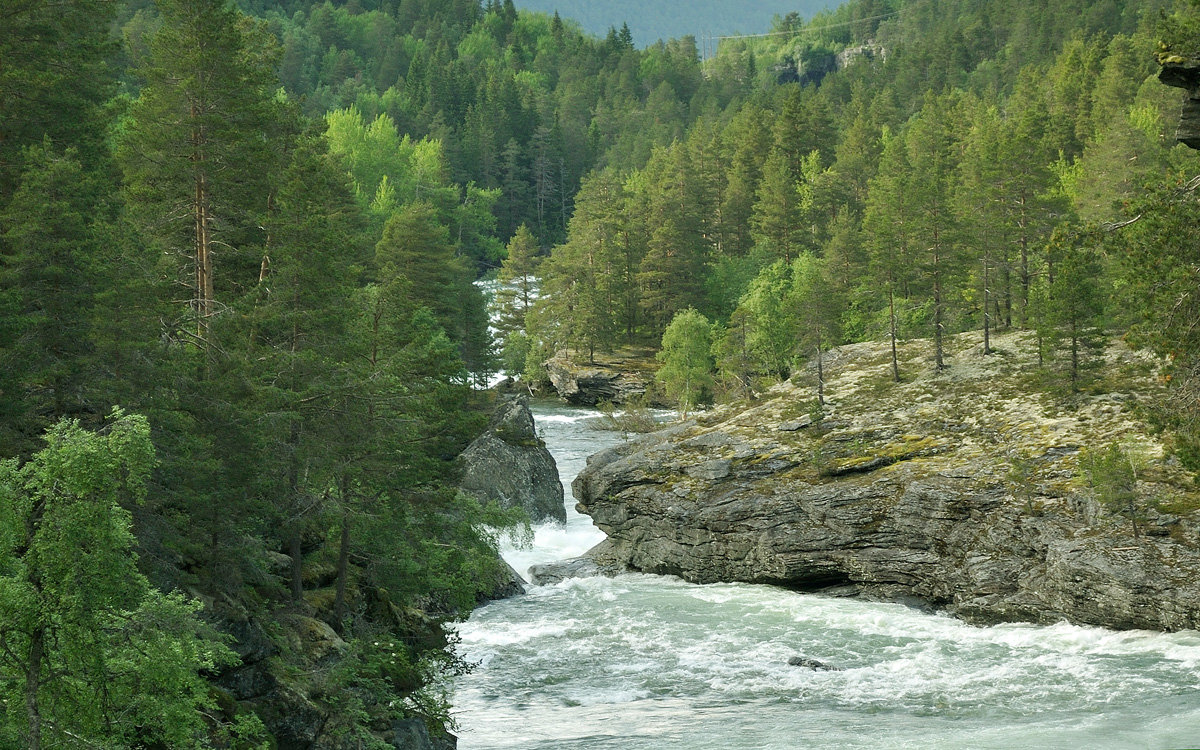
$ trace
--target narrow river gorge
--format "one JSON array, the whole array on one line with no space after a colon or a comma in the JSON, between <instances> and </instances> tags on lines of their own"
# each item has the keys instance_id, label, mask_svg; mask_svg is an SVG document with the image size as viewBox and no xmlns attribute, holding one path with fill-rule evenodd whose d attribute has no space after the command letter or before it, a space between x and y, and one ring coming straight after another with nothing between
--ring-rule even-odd
<instances>
[{"instance_id":1,"label":"narrow river gorge","mask_svg":"<svg viewBox=\"0 0 1200 750\"><path fill-rule=\"evenodd\" d=\"M459 724L459 749L596 750L858 748L1179 748L1200 746L1200 633L1121 632L1062 624L1048 627L1016 624L982 628L900 605L831 598L745 584L693 585L670 577L627 575L616 578L590 578L531 588L527 595L483 606L458 628L461 654L478 667L458 681L453 699ZM591 454L623 439L620 434L591 428L599 413L545 402L534 404L535 419L567 487ZM532 548L505 551L506 557L522 574L530 565L579 555L604 537L575 507L567 489L568 524L538 527ZM788 665L795 658L817 660L830 670Z\"/></svg>"}]
</instances>

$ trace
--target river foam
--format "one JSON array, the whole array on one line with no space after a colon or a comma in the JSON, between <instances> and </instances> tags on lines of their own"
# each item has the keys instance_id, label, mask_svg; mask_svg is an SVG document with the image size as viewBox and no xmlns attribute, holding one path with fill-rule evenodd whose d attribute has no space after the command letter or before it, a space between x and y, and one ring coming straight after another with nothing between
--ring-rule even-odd
<instances>
[{"instance_id":1,"label":"river foam","mask_svg":"<svg viewBox=\"0 0 1200 750\"><path fill-rule=\"evenodd\" d=\"M1017 624L983 628L898 605L823 597L746 584L694 585L670 577L627 575L614 578L578 579L532 589L526 596L486 605L459 627L461 655L480 666L459 681L455 697L462 750L521 748L525 750L660 750L665 747L705 750L820 748L1160 748L1200 746L1200 633L1119 632L1062 624L1043 626ZM534 412L566 479L581 470L586 455L621 437L585 429L586 418L556 407L550 415ZM577 555L603 537L572 510L567 526L539 528L533 549L508 551L518 565ZM790 657L817 659L835 669L816 670L788 665Z\"/></svg>"}]
</instances>

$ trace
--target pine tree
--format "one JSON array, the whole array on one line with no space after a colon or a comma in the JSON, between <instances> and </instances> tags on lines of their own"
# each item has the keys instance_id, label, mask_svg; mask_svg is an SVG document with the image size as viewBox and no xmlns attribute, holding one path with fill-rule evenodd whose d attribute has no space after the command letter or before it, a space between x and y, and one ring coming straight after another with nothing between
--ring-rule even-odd
<instances>
[{"instance_id":1,"label":"pine tree","mask_svg":"<svg viewBox=\"0 0 1200 750\"><path fill-rule=\"evenodd\" d=\"M796 180L792 175L787 156L778 149L773 149L763 167L763 177L758 189L751 222L756 245L777 258L789 262L800 254L804 241L804 221L808 207Z\"/></svg>"},{"instance_id":2,"label":"pine tree","mask_svg":"<svg viewBox=\"0 0 1200 750\"><path fill-rule=\"evenodd\" d=\"M250 343L246 370L255 386L254 402L241 408L258 412L258 434L263 494L272 501L277 527L292 560L291 591L294 601L302 595L303 536L312 526L319 512L319 499L338 477L339 463L344 461L341 436L353 429L331 405L346 386L340 363L347 359L350 308L345 303L352 295L356 268L361 268L368 257L362 231L364 218L354 199L349 177L326 155L324 139L311 136L300 141L280 182L275 208L266 227L271 239L254 293L246 301Z\"/></svg>"},{"instance_id":3,"label":"pine tree","mask_svg":"<svg viewBox=\"0 0 1200 750\"><path fill-rule=\"evenodd\" d=\"M151 55L138 72L144 83L120 145L131 201L144 234L177 260L174 280L190 289L188 305L198 344L208 346L208 330L215 315L257 281L258 258L245 251L246 245L262 243L258 220L268 207L269 183L278 148L271 148L274 107L273 47L265 30L244 18L228 0L160 0L162 26L151 41Z\"/></svg>"},{"instance_id":4,"label":"pine tree","mask_svg":"<svg viewBox=\"0 0 1200 750\"><path fill-rule=\"evenodd\" d=\"M89 173L107 162L106 132L107 116L101 109L112 94L116 79L107 63L117 48L109 30L117 6L107 0L70 0L66 2L21 2L5 4L0 28L0 118L0 206L9 198L17 183L23 162L22 150L41 147L48 138L51 149L62 152L72 148L84 171Z\"/></svg>"},{"instance_id":5,"label":"pine tree","mask_svg":"<svg viewBox=\"0 0 1200 750\"><path fill-rule=\"evenodd\" d=\"M920 209L913 213L910 225L920 292L932 307L931 331L934 342L934 359L936 370L944 368L944 344L949 315L960 292L959 284L965 270L959 225L953 203L955 176L953 154L955 142L951 126L953 116L950 99L929 94L926 98L924 107L907 129L905 136L911 173L907 185L907 200Z\"/></svg>"},{"instance_id":6,"label":"pine tree","mask_svg":"<svg viewBox=\"0 0 1200 750\"><path fill-rule=\"evenodd\" d=\"M1102 363L1106 339L1104 330L1105 294L1101 281L1103 274L1098 255L1088 244L1091 239L1084 235L1059 230L1051 240L1049 250L1050 269L1043 306L1038 315L1038 332L1047 363L1067 376L1069 393L1076 393L1093 379Z\"/></svg>"},{"instance_id":7,"label":"pine tree","mask_svg":"<svg viewBox=\"0 0 1200 750\"><path fill-rule=\"evenodd\" d=\"M450 336L459 330L457 323L459 284L467 272L454 250L447 228L439 222L435 206L426 202L417 202L405 206L392 215L384 227L382 236L376 246L375 261L380 279L390 279L402 275L410 284L414 302L429 308Z\"/></svg>"},{"instance_id":8,"label":"pine tree","mask_svg":"<svg viewBox=\"0 0 1200 750\"><path fill-rule=\"evenodd\" d=\"M840 321L842 310L842 301L827 276L827 262L810 254L803 254L791 264L791 286L787 294L787 303L796 322L797 340L797 350L803 358L810 350L815 358L817 371L817 397L820 404L825 404L824 350L836 343L840 335Z\"/></svg>"},{"instance_id":9,"label":"pine tree","mask_svg":"<svg viewBox=\"0 0 1200 750\"><path fill-rule=\"evenodd\" d=\"M957 206L965 232L969 236L979 272L977 281L980 294L980 310L983 327L983 354L991 354L991 332L1003 320L996 290L1000 268L1007 268L1007 245L1004 234L1003 190L1006 164L1001 159L1003 122L996 108L977 104L963 152L963 158L960 164L961 185L957 198Z\"/></svg>"},{"instance_id":10,"label":"pine tree","mask_svg":"<svg viewBox=\"0 0 1200 750\"><path fill-rule=\"evenodd\" d=\"M897 345L899 334L899 306L908 299L915 282L913 225L916 208L911 201L912 195L909 190L910 170L906 144L903 138L885 131L878 174L871 181L863 224L869 248L869 276L887 297L881 305L886 311L893 380L900 381Z\"/></svg>"},{"instance_id":11,"label":"pine tree","mask_svg":"<svg viewBox=\"0 0 1200 750\"><path fill-rule=\"evenodd\" d=\"M577 208L570 225L570 239L563 245L556 247L544 268L546 293L539 305L551 315L562 329L558 343L571 346L578 352L587 352L588 360L593 362L596 350L612 348L620 332L620 302L627 293L626 287L633 279L633 274L623 272L627 233L624 216L625 198L623 186L613 173L605 171L584 181L577 199Z\"/></svg>"},{"instance_id":12,"label":"pine tree","mask_svg":"<svg viewBox=\"0 0 1200 750\"><path fill-rule=\"evenodd\" d=\"M1004 210L1004 220L1001 226L1011 250L1005 254L1011 259L1001 267L1005 325L1012 325L1012 307L1016 307L1017 326L1028 326L1029 293L1034 281L1034 269L1038 261L1035 255L1048 237L1052 227L1067 210L1060 195L1046 189L1052 183L1051 166L1061 153L1054 148L1052 119L1040 92L1035 89L1033 81L1029 81L1015 91L1009 117L1005 124L999 157L1003 175L1001 203ZM1017 289L1008 292L1010 277L1009 268L1015 266Z\"/></svg>"},{"instance_id":13,"label":"pine tree","mask_svg":"<svg viewBox=\"0 0 1200 750\"><path fill-rule=\"evenodd\" d=\"M108 280L109 267L103 262L99 218L91 201L95 191L72 149L63 154L54 152L48 144L27 149L23 160L27 166L10 201L0 209L0 285L0 436L0 455L28 454L35 439L60 417L79 415L97 407L90 335L96 293Z\"/></svg>"},{"instance_id":14,"label":"pine tree","mask_svg":"<svg viewBox=\"0 0 1200 750\"><path fill-rule=\"evenodd\" d=\"M528 352L528 316L536 299L538 283L536 273L539 265L538 250L535 238L526 225L522 224L509 242L506 257L501 265L497 278L498 285L493 302L496 312L495 323L504 352L502 356L504 369L512 374L518 374L523 368Z\"/></svg>"}]
</instances>

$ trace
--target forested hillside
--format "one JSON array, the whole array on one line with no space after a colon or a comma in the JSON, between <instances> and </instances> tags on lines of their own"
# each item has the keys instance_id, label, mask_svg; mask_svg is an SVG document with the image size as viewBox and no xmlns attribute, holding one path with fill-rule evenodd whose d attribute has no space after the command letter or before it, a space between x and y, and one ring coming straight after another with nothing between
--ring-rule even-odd
<instances>
[{"instance_id":1,"label":"forested hillside","mask_svg":"<svg viewBox=\"0 0 1200 750\"><path fill-rule=\"evenodd\" d=\"M501 573L495 535L523 520L456 494L454 459L484 425L488 395L478 387L501 366L539 379L545 357L566 349L580 360L627 344L664 348L666 389L677 394L675 352L688 352L708 388L681 401L747 396L842 341L930 336L937 368L945 334L978 329L984 357L990 330L1036 330L1049 384L1067 392L1096 386L1093 351L1106 337L1123 336L1172 357L1178 402L1160 412L1182 460L1196 462L1193 230L1197 157L1173 140L1181 94L1155 81L1155 53L1186 58L1195 35L1190 6L1138 3L858 0L810 19L781 15L767 37L726 42L705 62L691 37L636 48L626 29L594 38L564 16L518 11L511 0L242 0L21 0L0 13L0 570L0 746L222 746L377 747L401 720L444 724L450 714L439 687L457 668L439 623L468 613ZM501 341L491 340L486 300L474 281L496 271L505 285L496 302Z\"/></svg>"},{"instance_id":2,"label":"forested hillside","mask_svg":"<svg viewBox=\"0 0 1200 750\"><path fill-rule=\"evenodd\" d=\"M1076 3L1014 7L983 2L851 3L794 28L794 35L728 43L704 69L709 81L739 75L750 84L744 99L698 119L681 139L655 149L643 167L630 170L601 164L581 185L566 242L553 248L541 271L544 296L526 315L526 327L507 336L507 364L537 378L546 354L568 346L582 361L618 346L666 344L673 318L687 312L687 328L710 339L714 383L706 397L744 396L792 372L833 344L871 339L930 338L932 367L942 368L944 336L976 328L986 357L992 330L1036 330L1048 385L1069 393L1098 386L1097 353L1109 336L1125 336L1175 358L1175 378L1190 368L1191 266L1174 244L1192 215L1192 179L1199 165L1193 151L1174 142L1181 94L1157 81L1156 44L1172 25L1160 26L1165 4ZM1192 455L1190 427L1174 435L1181 455ZM893 367L896 380L913 376Z\"/></svg>"},{"instance_id":3,"label":"forested hillside","mask_svg":"<svg viewBox=\"0 0 1200 750\"><path fill-rule=\"evenodd\" d=\"M578 0L517 0L518 9L558 14L579 22L585 32L598 36L604 36L609 28L619 29L626 24L630 30L636 47L643 48L658 41L691 36L699 39L768 32L773 18L795 14L806 19L819 11L838 5L824 0L807 0L800 2L785 0L744 0L736 3L722 2L718 0L681 3L676 0L612 0L602 3L586 2Z\"/></svg>"}]
</instances>

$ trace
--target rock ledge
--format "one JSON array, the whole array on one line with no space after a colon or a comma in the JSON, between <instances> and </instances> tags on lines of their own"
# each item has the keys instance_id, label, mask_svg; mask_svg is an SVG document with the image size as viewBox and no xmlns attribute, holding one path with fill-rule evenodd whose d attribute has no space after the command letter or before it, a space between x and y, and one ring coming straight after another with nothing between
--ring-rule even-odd
<instances>
[{"instance_id":1,"label":"rock ledge","mask_svg":"<svg viewBox=\"0 0 1200 750\"><path fill-rule=\"evenodd\" d=\"M890 384L887 357L878 343L843 347L830 358L827 408L811 424L800 426L814 410L814 390L803 381L781 385L756 404L718 408L704 417L595 455L573 485L580 508L609 536L605 557L636 571L676 575L695 582L744 581L926 604L977 623L1070 621L1118 628L1183 629L1200 627L1200 534L1196 531L1194 478L1170 459L1135 414L1136 396L1159 388L1150 358L1117 346L1108 353L1107 373L1126 390L1087 397L1074 405L1027 388L1036 363L1032 342L1015 333L997 339L1002 354L981 357L970 334L956 338L948 371L930 372L925 341L906 344L904 372L921 374L906 384ZM1138 485L1145 510L1137 537L1128 519L1104 512L1093 499L1078 466L1082 446L1123 440L1144 458Z\"/></svg>"}]
</instances>

